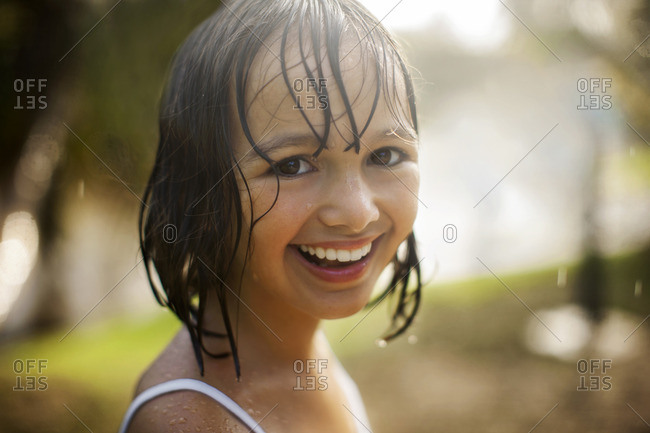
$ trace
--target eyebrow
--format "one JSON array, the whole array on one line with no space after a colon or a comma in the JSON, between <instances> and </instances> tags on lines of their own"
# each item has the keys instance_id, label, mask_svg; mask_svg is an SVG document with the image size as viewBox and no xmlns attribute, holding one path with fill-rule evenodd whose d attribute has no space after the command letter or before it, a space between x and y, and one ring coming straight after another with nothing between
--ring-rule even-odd
<instances>
[{"instance_id":1,"label":"eyebrow","mask_svg":"<svg viewBox=\"0 0 650 433\"><path fill-rule=\"evenodd\" d=\"M277 136L266 139L257 144L258 149L267 154L273 153L288 147L295 147L309 145L318 146L319 143L315 135L310 132L303 134L281 134Z\"/></svg>"},{"instance_id":2,"label":"eyebrow","mask_svg":"<svg viewBox=\"0 0 650 433\"><path fill-rule=\"evenodd\" d=\"M286 148L304 146L311 146L316 147L320 144L316 137L312 132L301 134L282 134L262 140L260 143L256 143L257 148L262 152L268 155ZM382 131L369 137L365 136L360 137L361 143L366 143L380 141L385 141L397 139L409 145L416 145L418 141L416 132L411 129L406 129L401 126L395 126ZM249 152L244 158L244 162L259 156L254 152Z\"/></svg>"}]
</instances>

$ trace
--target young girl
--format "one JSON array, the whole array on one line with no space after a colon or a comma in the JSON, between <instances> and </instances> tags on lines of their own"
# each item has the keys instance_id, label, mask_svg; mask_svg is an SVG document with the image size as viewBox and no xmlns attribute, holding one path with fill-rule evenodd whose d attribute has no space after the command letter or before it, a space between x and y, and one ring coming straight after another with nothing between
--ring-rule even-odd
<instances>
[{"instance_id":1,"label":"young girl","mask_svg":"<svg viewBox=\"0 0 650 433\"><path fill-rule=\"evenodd\" d=\"M396 44L379 22L354 0L244 0L225 3L190 35L175 56L168 84L161 103L159 147L141 212L141 246L155 297L177 315L185 326L141 378L135 399L124 418L120 432L352 432L371 431L358 390L332 352L319 326L320 320L347 317L392 295L395 299L391 327L383 337L386 341L402 333L411 323L419 305L421 283L412 225L416 216L419 179L417 126L412 81ZM392 277L381 295L370 302L371 293L382 271L388 267Z\"/></svg>"}]
</instances>

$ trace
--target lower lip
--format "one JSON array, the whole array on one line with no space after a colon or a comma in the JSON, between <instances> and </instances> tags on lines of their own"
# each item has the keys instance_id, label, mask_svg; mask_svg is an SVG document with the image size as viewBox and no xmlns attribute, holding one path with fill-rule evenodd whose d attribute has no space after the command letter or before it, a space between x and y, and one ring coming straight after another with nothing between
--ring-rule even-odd
<instances>
[{"instance_id":1,"label":"lower lip","mask_svg":"<svg viewBox=\"0 0 650 433\"><path fill-rule=\"evenodd\" d=\"M354 281L362 277L364 274L375 251L376 239L373 243L371 250L364 258L351 265L342 267L322 267L311 262L304 258L296 247L290 247L301 263L315 276L327 282L336 283L342 283Z\"/></svg>"}]
</instances>

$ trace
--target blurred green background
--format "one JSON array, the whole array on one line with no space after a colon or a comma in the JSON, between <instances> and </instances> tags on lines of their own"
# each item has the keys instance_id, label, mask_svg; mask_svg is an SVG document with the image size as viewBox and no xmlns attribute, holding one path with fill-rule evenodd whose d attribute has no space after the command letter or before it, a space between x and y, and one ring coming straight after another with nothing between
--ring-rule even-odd
<instances>
[{"instance_id":1,"label":"blurred green background","mask_svg":"<svg viewBox=\"0 0 650 433\"><path fill-rule=\"evenodd\" d=\"M408 335L384 347L376 342L388 323L387 301L375 310L323 324L333 346L363 394L374 432L486 431L641 432L650 429L650 381L648 316L650 312L650 103L650 6L644 1L583 0L435 1L366 1L367 6L397 34L414 69L421 127L422 157L421 208L415 225L427 279L422 310ZM169 60L189 31L216 9L218 3L174 0L75 1L0 2L1 85L0 216L0 431L115 432L140 374L180 327L172 315L157 306L146 283L137 247L137 210L157 143L157 107ZM579 360L612 361L610 370L579 371ZM599 86L584 90L584 82Z\"/></svg>"}]
</instances>

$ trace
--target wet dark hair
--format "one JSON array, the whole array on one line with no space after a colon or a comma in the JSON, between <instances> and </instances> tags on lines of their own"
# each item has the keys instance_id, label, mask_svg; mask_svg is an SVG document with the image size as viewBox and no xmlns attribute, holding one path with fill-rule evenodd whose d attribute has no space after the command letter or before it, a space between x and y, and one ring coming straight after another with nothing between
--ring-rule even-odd
<instances>
[{"instance_id":1,"label":"wet dark hair","mask_svg":"<svg viewBox=\"0 0 650 433\"><path fill-rule=\"evenodd\" d=\"M344 105L346 118L353 136L346 149L358 152L363 134L368 126L382 94L392 115L400 121L406 114L410 129L418 133L412 80L396 42L374 17L354 0L243 0L225 3L210 17L194 30L175 55L167 85L161 101L159 125L160 140L153 169L145 191L139 219L141 248L149 281L158 302L172 310L187 327L201 374L203 374L203 353L216 357L233 355L236 374L240 378L239 361L231 317L227 308L226 295L230 289L225 282L231 274L237 249L245 246L247 258L251 247L251 235L256 222L269 212L245 222L237 176L248 186L235 157L231 139L233 121L239 121L252 148L274 168L274 162L258 148L250 132L246 115L247 84L253 61L263 49L280 60L283 78L292 97L299 104L288 78L288 68L302 66L309 79L323 78L323 62L327 61ZM393 274L389 286L368 305L373 306L390 294L395 300L390 329L382 339L389 340L403 333L412 322L419 306L422 282L413 232L405 239L405 248L391 262ZM351 33L365 60L358 67L370 67L363 76L374 73L375 94L371 113L363 124L353 116L352 101L345 89L340 66L342 37ZM214 291L220 304L226 335L218 334L202 327L208 291ZM326 149L331 124L337 125L329 106L321 108L325 129L320 135L303 114L319 144L314 156ZM204 346L204 335L228 338L231 352L220 354L209 353ZM302 62L297 65L287 65L285 56L291 34L296 34ZM402 106L397 94L400 75L405 89L408 106ZM271 52L272 38L280 45L278 54ZM319 96L327 97L327 87L316 89ZM306 65L311 56L317 61L313 70ZM279 193L279 178L276 170L276 201ZM242 234L244 227L249 227L247 237Z\"/></svg>"}]
</instances>

